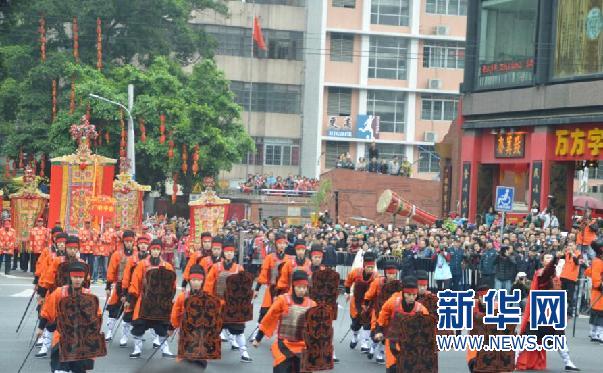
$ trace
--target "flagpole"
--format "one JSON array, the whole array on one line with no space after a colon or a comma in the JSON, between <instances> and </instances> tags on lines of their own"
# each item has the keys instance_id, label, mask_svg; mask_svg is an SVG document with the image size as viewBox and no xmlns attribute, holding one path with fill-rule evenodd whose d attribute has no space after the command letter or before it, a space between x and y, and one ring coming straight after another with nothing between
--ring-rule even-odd
<instances>
[{"instance_id":1,"label":"flagpole","mask_svg":"<svg viewBox=\"0 0 603 373\"><path fill-rule=\"evenodd\" d=\"M251 123L252 100L253 90L253 77L252 70L253 66L254 50L254 42L255 20L255 3L253 3L252 8L251 21L250 46L250 51L249 74L249 96L248 100L247 121L247 129L248 135L250 135ZM249 164L251 160L247 159L246 166L246 172L245 179L246 181L249 174ZM256 149L253 155L253 160L255 165L256 154L258 150ZM262 167L263 165L263 159L262 161Z\"/></svg>"}]
</instances>

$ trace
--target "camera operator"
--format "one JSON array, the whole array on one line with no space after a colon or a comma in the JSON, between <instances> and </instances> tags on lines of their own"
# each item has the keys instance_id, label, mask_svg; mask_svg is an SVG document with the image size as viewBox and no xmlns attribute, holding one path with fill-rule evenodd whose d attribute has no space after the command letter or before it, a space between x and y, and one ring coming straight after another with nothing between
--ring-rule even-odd
<instances>
[{"instance_id":1,"label":"camera operator","mask_svg":"<svg viewBox=\"0 0 603 373\"><path fill-rule=\"evenodd\" d=\"M511 246L503 245L505 246L501 246L500 250L494 261L495 271L495 289L505 289L508 291L511 289L512 283L515 278L516 272L516 259Z\"/></svg>"}]
</instances>

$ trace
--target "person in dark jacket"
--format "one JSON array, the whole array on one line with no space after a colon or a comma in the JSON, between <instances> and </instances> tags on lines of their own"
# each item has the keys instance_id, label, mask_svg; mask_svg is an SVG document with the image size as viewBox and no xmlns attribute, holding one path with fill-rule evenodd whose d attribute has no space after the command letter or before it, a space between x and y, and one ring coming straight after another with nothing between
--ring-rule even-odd
<instances>
[{"instance_id":1,"label":"person in dark jacket","mask_svg":"<svg viewBox=\"0 0 603 373\"><path fill-rule=\"evenodd\" d=\"M494 287L494 278L496 271L495 264L495 260L498 254L494 248L491 240L486 243L486 248L482 251L482 255L480 259L479 267L481 275L481 283L486 284L492 288Z\"/></svg>"},{"instance_id":2,"label":"person in dark jacket","mask_svg":"<svg viewBox=\"0 0 603 373\"><path fill-rule=\"evenodd\" d=\"M501 246L500 251L494 260L495 270L495 289L505 289L509 292L514 281L517 272L516 267L516 259L511 246Z\"/></svg>"},{"instance_id":3,"label":"person in dark jacket","mask_svg":"<svg viewBox=\"0 0 603 373\"><path fill-rule=\"evenodd\" d=\"M464 259L464 250L460 247L460 243L457 237L452 241L452 246L447 250L450 255L450 261L449 263L452 276L451 282L450 286L452 291L461 291L462 268L462 264Z\"/></svg>"},{"instance_id":4,"label":"person in dark jacket","mask_svg":"<svg viewBox=\"0 0 603 373\"><path fill-rule=\"evenodd\" d=\"M370 146L369 149L369 159L373 160L374 159L379 159L379 151L376 146L376 142L374 141L373 141Z\"/></svg>"},{"instance_id":5,"label":"person in dark jacket","mask_svg":"<svg viewBox=\"0 0 603 373\"><path fill-rule=\"evenodd\" d=\"M329 242L326 246L324 250L324 254L322 264L330 268L335 269L335 268L337 264L337 255L335 245L337 241L336 237L332 237Z\"/></svg>"}]
</instances>

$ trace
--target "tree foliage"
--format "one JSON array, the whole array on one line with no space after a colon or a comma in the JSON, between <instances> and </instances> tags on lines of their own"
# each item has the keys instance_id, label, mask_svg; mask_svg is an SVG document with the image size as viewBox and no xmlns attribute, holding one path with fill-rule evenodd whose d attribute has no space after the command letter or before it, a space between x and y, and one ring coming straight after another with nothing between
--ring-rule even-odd
<instances>
[{"instance_id":1,"label":"tree foliage","mask_svg":"<svg viewBox=\"0 0 603 373\"><path fill-rule=\"evenodd\" d=\"M211 43L187 23L191 9L212 9L225 13L225 4L216 0L122 0L100 1L52 0L24 0L10 3L2 11L3 17L0 24L0 136L3 140L0 154L15 158L20 151L30 154L56 156L73 152L76 146L69 136L69 127L84 115L88 106L91 110L91 121L103 133L101 145L95 150L101 154L118 159L120 136L120 109L114 105L88 97L92 93L126 104L128 83L135 85L135 100L133 114L136 132L137 179L143 183L154 183L180 171L179 181L188 189L194 181L191 170L194 145L200 146L199 173L196 178L217 174L219 170L227 170L254 147L240 122L240 107L235 104L224 75L218 70L211 56ZM80 28L80 63L74 61L70 36L61 25L72 20L72 15L77 15ZM40 14L44 14L47 21L48 34L56 34L47 44L47 61L41 62L37 30ZM101 72L96 69L96 17L103 19L103 68ZM57 80L57 117L51 125L52 80ZM159 144L160 113L166 116L166 143ZM184 145L188 150L188 174L181 173L181 153ZM72 80L76 81L76 108L73 114L69 113ZM191 73L185 73L181 66L182 61L190 62L194 58L199 58ZM147 142L141 143L139 123L143 119L145 124ZM168 160L168 141L174 140L174 159ZM110 142L105 141L105 132L109 132Z\"/></svg>"}]
</instances>

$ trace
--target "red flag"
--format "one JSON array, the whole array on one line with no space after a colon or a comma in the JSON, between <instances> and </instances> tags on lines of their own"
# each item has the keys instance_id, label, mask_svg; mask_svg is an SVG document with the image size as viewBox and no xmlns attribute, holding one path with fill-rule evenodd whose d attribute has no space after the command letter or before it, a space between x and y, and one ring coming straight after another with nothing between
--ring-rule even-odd
<instances>
[{"instance_id":1,"label":"red flag","mask_svg":"<svg viewBox=\"0 0 603 373\"><path fill-rule=\"evenodd\" d=\"M267 49L263 35L261 28L260 22L258 17L254 17L253 34L253 39L257 44L260 49L266 51Z\"/></svg>"}]
</instances>

